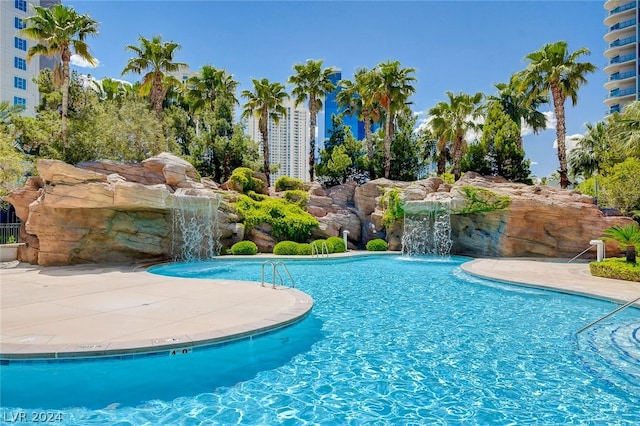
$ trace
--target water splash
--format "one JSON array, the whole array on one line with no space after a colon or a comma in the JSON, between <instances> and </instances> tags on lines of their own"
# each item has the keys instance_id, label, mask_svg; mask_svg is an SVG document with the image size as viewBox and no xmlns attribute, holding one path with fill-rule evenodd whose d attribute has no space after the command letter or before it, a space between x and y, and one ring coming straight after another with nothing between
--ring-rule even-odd
<instances>
[{"instance_id":1,"label":"water splash","mask_svg":"<svg viewBox=\"0 0 640 426\"><path fill-rule=\"evenodd\" d=\"M183 195L175 195L176 205L172 215L172 228L173 232L171 250L171 255L174 261L197 261L211 259L219 254L221 249L218 210L220 203L220 197L203 197Z\"/></svg>"},{"instance_id":2,"label":"water splash","mask_svg":"<svg viewBox=\"0 0 640 426\"><path fill-rule=\"evenodd\" d=\"M407 256L426 254L443 256L449 254L452 246L450 212L450 202L431 202L424 205L426 208L416 212L405 213L404 222L404 229L402 239L402 254Z\"/></svg>"}]
</instances>

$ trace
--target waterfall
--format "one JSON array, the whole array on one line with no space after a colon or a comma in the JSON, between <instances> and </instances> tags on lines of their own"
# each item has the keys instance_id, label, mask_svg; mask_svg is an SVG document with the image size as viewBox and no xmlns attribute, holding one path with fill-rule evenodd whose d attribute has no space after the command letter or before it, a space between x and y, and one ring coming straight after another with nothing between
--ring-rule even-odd
<instances>
[{"instance_id":1,"label":"waterfall","mask_svg":"<svg viewBox=\"0 0 640 426\"><path fill-rule=\"evenodd\" d=\"M220 197L204 197L184 195L175 195L175 207L172 211L172 233L171 255L174 260L188 261L187 262L210 259L219 254L221 249L218 216L218 210L220 203Z\"/></svg>"},{"instance_id":2,"label":"waterfall","mask_svg":"<svg viewBox=\"0 0 640 426\"><path fill-rule=\"evenodd\" d=\"M419 209L405 209L404 224L404 229L402 239L402 254L407 256L426 254L443 256L449 254L452 244L451 234L450 205L448 202L430 202L421 205Z\"/></svg>"}]
</instances>

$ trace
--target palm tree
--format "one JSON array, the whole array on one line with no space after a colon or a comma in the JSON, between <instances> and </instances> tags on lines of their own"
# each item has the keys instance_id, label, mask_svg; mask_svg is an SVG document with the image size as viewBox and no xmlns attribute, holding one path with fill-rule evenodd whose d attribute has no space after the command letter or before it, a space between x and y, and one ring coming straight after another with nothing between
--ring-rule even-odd
<instances>
[{"instance_id":1,"label":"palm tree","mask_svg":"<svg viewBox=\"0 0 640 426\"><path fill-rule=\"evenodd\" d=\"M127 96L132 90L132 85L127 82L125 82L110 78L105 78L99 81L93 79L92 82L100 100L121 100Z\"/></svg>"},{"instance_id":2,"label":"palm tree","mask_svg":"<svg viewBox=\"0 0 640 426\"><path fill-rule=\"evenodd\" d=\"M494 84L498 91L497 95L488 97L490 102L499 102L502 106L505 112L520 129L517 142L518 149L523 150L522 127L522 123L530 127L535 134L546 128L546 116L538 110L539 106L548 102L547 96L540 94L534 94L529 90L521 90L521 82L518 80L517 75L513 75L508 83L500 83Z\"/></svg>"},{"instance_id":3,"label":"palm tree","mask_svg":"<svg viewBox=\"0 0 640 426\"><path fill-rule=\"evenodd\" d=\"M317 113L323 107L322 98L335 89L335 86L329 77L332 73L332 69L328 68L322 69L323 60L315 60L309 59L305 64L299 63L293 67L296 73L288 78L288 83L294 85L292 95L295 99L295 104L298 105L308 99L308 107L310 115L310 126L309 130L310 142L309 165L310 180L314 181L315 153L315 135L317 119Z\"/></svg>"},{"instance_id":4,"label":"palm tree","mask_svg":"<svg viewBox=\"0 0 640 426\"><path fill-rule=\"evenodd\" d=\"M98 23L87 14L79 15L72 7L57 4L50 8L34 6L35 15L26 18L26 26L21 32L38 43L28 49L27 56L28 61L35 55L55 56L59 55L62 63L62 85L61 129L63 140L66 146L67 134L67 122L69 95L69 86L70 74L69 67L72 51L92 65L96 65L96 59L90 54L88 46L85 41L86 36L98 34Z\"/></svg>"},{"instance_id":5,"label":"palm tree","mask_svg":"<svg viewBox=\"0 0 640 426\"><path fill-rule=\"evenodd\" d=\"M623 155L640 157L640 101L634 101L623 108L622 112L613 114L608 120L612 145L619 150Z\"/></svg>"},{"instance_id":6,"label":"palm tree","mask_svg":"<svg viewBox=\"0 0 640 426\"><path fill-rule=\"evenodd\" d=\"M377 65L376 69L380 76L375 98L380 104L384 110L385 114L384 135L384 177L388 179L391 167L391 142L393 138L395 130L395 121L397 112L403 109L409 104L408 99L415 91L415 87L411 84L417 80L411 74L415 72L415 68L401 68L399 60L393 62L389 61Z\"/></svg>"},{"instance_id":7,"label":"palm tree","mask_svg":"<svg viewBox=\"0 0 640 426\"><path fill-rule=\"evenodd\" d=\"M346 80L342 80L338 83L341 89L336 98L337 103L344 108L349 115L356 115L364 123L365 137L367 152L369 172L370 179L375 179L374 157L375 153L373 141L372 124L380 121L380 108L375 98L376 89L380 84L380 74L375 70L368 70L365 68L358 68L354 75L354 81Z\"/></svg>"},{"instance_id":8,"label":"palm tree","mask_svg":"<svg viewBox=\"0 0 640 426\"><path fill-rule=\"evenodd\" d=\"M433 132L438 139L438 148L441 153L445 153L447 144L451 145L450 151L453 162L453 172L456 182L461 175L460 162L466 146L466 135L468 131L478 129L479 125L476 121L482 116L483 108L482 103L484 96L481 92L471 95L460 92L456 95L448 91L446 93L449 99L448 103L444 101L440 102L429 110Z\"/></svg>"},{"instance_id":9,"label":"palm tree","mask_svg":"<svg viewBox=\"0 0 640 426\"><path fill-rule=\"evenodd\" d=\"M526 69L517 74L522 90L529 90L532 96L543 94L550 92L554 105L554 111L557 121L556 133L557 139L557 153L560 165L559 171L560 177L560 184L562 188L567 188L570 183L567 176L566 132L565 101L567 97L571 99L574 107L577 103L578 88L587 82L586 75L596 70L596 66L588 62L576 62L580 56L589 54L589 50L585 48L578 49L574 53L569 53L566 41L557 41L559 42L544 45L540 50L531 53L525 57L530 61Z\"/></svg>"},{"instance_id":10,"label":"palm tree","mask_svg":"<svg viewBox=\"0 0 640 426\"><path fill-rule=\"evenodd\" d=\"M156 35L149 39L142 36L138 38L140 46L128 45L125 49L134 52L138 56L129 59L121 75L124 75L130 72L141 74L145 71L150 70L144 76L139 90L142 96L148 95L152 106L158 117L162 119L162 106L167 90L167 80L171 80L175 84L180 82L167 73L177 72L187 67L186 63L174 62L174 52L180 49L180 45L172 41L168 42L162 42L161 36Z\"/></svg>"},{"instance_id":11,"label":"palm tree","mask_svg":"<svg viewBox=\"0 0 640 426\"><path fill-rule=\"evenodd\" d=\"M284 85L278 82L271 83L268 79L264 78L260 80L252 79L255 91L243 90L242 97L247 98L242 114L243 119L252 115L259 119L258 125L262 136L263 152L263 165L268 187L270 184L269 136L269 119L278 125L280 118L286 116L286 109L283 105L284 100L288 97Z\"/></svg>"},{"instance_id":12,"label":"palm tree","mask_svg":"<svg viewBox=\"0 0 640 426\"><path fill-rule=\"evenodd\" d=\"M21 112L25 108L21 105L14 105L7 101L2 101L4 102L0 102L0 126L9 124L10 118L11 120L11 115Z\"/></svg>"},{"instance_id":13,"label":"palm tree","mask_svg":"<svg viewBox=\"0 0 640 426\"><path fill-rule=\"evenodd\" d=\"M587 123L585 125L586 130L584 134L577 144L576 147L569 152L568 162L573 176L581 175L585 178L589 178L595 174L599 174L608 149L609 149L608 130L605 122L601 121L595 124Z\"/></svg>"},{"instance_id":14,"label":"palm tree","mask_svg":"<svg viewBox=\"0 0 640 426\"><path fill-rule=\"evenodd\" d=\"M232 75L228 74L225 70L220 70L210 65L204 65L200 71L200 75L191 77L186 81L187 91L187 95L191 102L191 107L196 111L206 108L210 110L215 114L216 99L227 99L233 104L238 104L238 100L235 95L235 92L239 82L234 80Z\"/></svg>"},{"instance_id":15,"label":"palm tree","mask_svg":"<svg viewBox=\"0 0 640 426\"><path fill-rule=\"evenodd\" d=\"M632 263L636 263L636 254L640 249L640 226L636 223L632 223L624 226L616 225L608 229L603 232L605 241L613 241L618 243L621 250L625 250L626 257L626 261Z\"/></svg>"}]
</instances>

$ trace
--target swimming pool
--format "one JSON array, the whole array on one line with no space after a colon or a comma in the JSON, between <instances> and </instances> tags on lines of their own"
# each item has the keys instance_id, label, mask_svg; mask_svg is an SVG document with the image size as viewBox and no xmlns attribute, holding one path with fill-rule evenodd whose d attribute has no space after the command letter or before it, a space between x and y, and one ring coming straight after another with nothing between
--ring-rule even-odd
<instances>
[{"instance_id":1,"label":"swimming pool","mask_svg":"<svg viewBox=\"0 0 640 426\"><path fill-rule=\"evenodd\" d=\"M13 363L2 367L2 416L33 410L60 413L67 424L235 424L441 424L465 422L475 424L538 423L551 424L589 422L608 424L640 423L640 374L639 311L629 310L575 338L574 331L613 308L613 304L589 298L508 285L467 276L457 267L466 259L404 258L387 255L325 260L285 261L299 289L313 296L315 303L312 313L298 324L266 335L209 349L196 349L184 356L164 357L157 356L69 363ZM212 262L156 267L152 272L171 275L260 281L262 260L226 260L222 258Z\"/></svg>"}]
</instances>

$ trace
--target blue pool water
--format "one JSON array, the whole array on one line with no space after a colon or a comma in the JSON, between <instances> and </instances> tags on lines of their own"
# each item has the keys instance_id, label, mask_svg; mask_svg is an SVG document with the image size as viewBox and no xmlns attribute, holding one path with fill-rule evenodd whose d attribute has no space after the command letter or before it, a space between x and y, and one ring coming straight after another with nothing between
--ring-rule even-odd
<instances>
[{"instance_id":1,"label":"blue pool water","mask_svg":"<svg viewBox=\"0 0 640 426\"><path fill-rule=\"evenodd\" d=\"M298 324L269 334L213 348L197 349L183 356L157 356L61 363L13 363L2 366L1 418L39 411L62 414L63 424L260 424L475 424L566 423L639 424L640 418L640 311L632 308L576 337L573 333L585 324L613 309L617 305L599 300L515 286L469 277L458 268L465 259L405 258L393 256L370 256L339 260L285 261L298 287L316 300L312 313ZM154 273L202 278L222 278L260 281L261 260L217 260L212 262L154 267Z\"/></svg>"}]
</instances>

